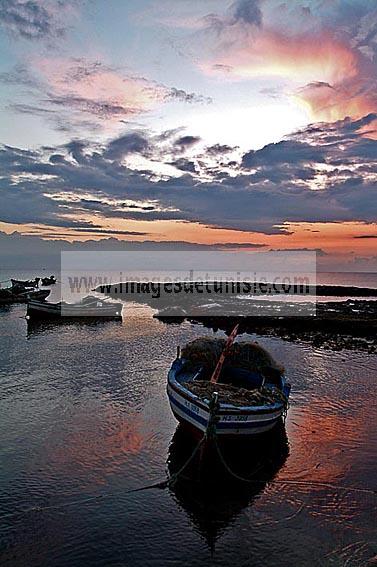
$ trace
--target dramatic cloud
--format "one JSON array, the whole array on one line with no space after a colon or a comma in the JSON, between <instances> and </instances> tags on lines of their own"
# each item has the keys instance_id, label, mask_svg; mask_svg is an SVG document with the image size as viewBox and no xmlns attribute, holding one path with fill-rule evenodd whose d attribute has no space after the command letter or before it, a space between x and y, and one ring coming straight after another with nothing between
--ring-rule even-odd
<instances>
[{"instance_id":1,"label":"dramatic cloud","mask_svg":"<svg viewBox=\"0 0 377 567\"><path fill-rule=\"evenodd\" d=\"M184 152L195 145L200 142L201 138L197 136L186 135L181 137L176 140L175 139L174 145L177 151L180 152Z\"/></svg>"},{"instance_id":2,"label":"dramatic cloud","mask_svg":"<svg viewBox=\"0 0 377 567\"><path fill-rule=\"evenodd\" d=\"M372 223L376 221L377 183L377 142L365 136L365 129L376 120L376 115L372 114L356 121L349 119L330 124L324 123L310 126L277 144L269 144L260 150L247 152L228 174L223 166L220 176L213 165L214 159L223 160L224 156L215 152L213 147L187 159L180 157L171 161L177 142L185 138L171 132L158 136L142 132L130 133L101 146L85 141L74 141L64 146L33 151L4 147L0 155L0 161L3 173L1 196L2 204L0 220L16 223L35 223L90 230L114 219L138 221L174 220L197 222L207 226L248 231L259 231L268 234L284 233L288 223L358 221ZM153 170L132 168L123 158L139 154L147 156L151 163L161 159L161 139L172 148L166 153L180 176L157 175Z\"/></svg>"},{"instance_id":3,"label":"dramatic cloud","mask_svg":"<svg viewBox=\"0 0 377 567\"><path fill-rule=\"evenodd\" d=\"M248 80L257 78L280 81L280 93L292 97L309 109L314 120L333 121L349 116L356 118L377 110L377 70L376 66L377 46L377 8L366 0L341 6L336 1L326 8L324 3L309 2L305 4L300 2L277 4L271 0L266 0L260 4L256 2L239 2L233 5L231 13L224 16L211 13L206 19L207 26L204 40L200 31L202 56L199 65L204 72L211 75L225 75L227 80ZM214 38L211 34L212 30L218 30Z\"/></svg>"}]
</instances>

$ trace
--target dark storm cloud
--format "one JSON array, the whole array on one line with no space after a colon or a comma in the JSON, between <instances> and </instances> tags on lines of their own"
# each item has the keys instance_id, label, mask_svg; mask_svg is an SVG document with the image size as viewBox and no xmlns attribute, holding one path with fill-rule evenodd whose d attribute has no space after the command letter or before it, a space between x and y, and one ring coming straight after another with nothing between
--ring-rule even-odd
<instances>
[{"instance_id":1,"label":"dark storm cloud","mask_svg":"<svg viewBox=\"0 0 377 567\"><path fill-rule=\"evenodd\" d=\"M192 161L188 160L184 158L180 158L172 162L169 163L174 166L179 170L189 172L194 174L199 172L197 171L196 164Z\"/></svg>"},{"instance_id":2,"label":"dark storm cloud","mask_svg":"<svg viewBox=\"0 0 377 567\"><path fill-rule=\"evenodd\" d=\"M325 149L321 150L306 143L290 140L285 140L274 144L269 144L260 150L247 152L243 157L242 165L247 168L253 168L266 165L295 164L316 162L320 162L324 161Z\"/></svg>"},{"instance_id":3,"label":"dark storm cloud","mask_svg":"<svg viewBox=\"0 0 377 567\"><path fill-rule=\"evenodd\" d=\"M197 136L187 135L176 139L174 143L177 146L186 147L190 147L198 143L201 139L201 138Z\"/></svg>"},{"instance_id":4,"label":"dark storm cloud","mask_svg":"<svg viewBox=\"0 0 377 567\"><path fill-rule=\"evenodd\" d=\"M183 153L191 148L197 144L201 141L201 138L197 136L187 135L186 136L182 136L175 140L174 140L173 144L174 148L174 151L178 153Z\"/></svg>"},{"instance_id":5,"label":"dark storm cloud","mask_svg":"<svg viewBox=\"0 0 377 567\"><path fill-rule=\"evenodd\" d=\"M103 155L107 159L118 161L130 153L145 153L149 147L149 141L143 134L136 132L135 133L127 134L111 141L108 145Z\"/></svg>"},{"instance_id":6,"label":"dark storm cloud","mask_svg":"<svg viewBox=\"0 0 377 567\"><path fill-rule=\"evenodd\" d=\"M349 119L329 124L322 123L304 129L278 144L270 144L261 149L245 153L238 166L235 161L230 174L222 164L223 155L210 150L206 161L206 152L183 160L179 155L172 159L176 150L177 130L164 137L154 136L145 131L133 132L110 141L105 145L94 145L85 140L75 140L65 146L42 148L38 151L30 151L4 146L0 154L0 162L2 170L0 221L51 224L65 226L80 225L80 219L95 215L96 219L169 220L195 221L209 226L244 231L259 231L269 234L285 232L284 222L329 222L354 221L375 222L377 214L377 141L366 137L364 133L376 116L369 115L355 122ZM179 177L156 176L155 172L133 170L124 165L123 157L138 153L152 161L172 164L186 174ZM213 167L213 159L218 159L219 166ZM86 220L88 229L96 228ZM67 212L76 221L67 219Z\"/></svg>"}]
</instances>

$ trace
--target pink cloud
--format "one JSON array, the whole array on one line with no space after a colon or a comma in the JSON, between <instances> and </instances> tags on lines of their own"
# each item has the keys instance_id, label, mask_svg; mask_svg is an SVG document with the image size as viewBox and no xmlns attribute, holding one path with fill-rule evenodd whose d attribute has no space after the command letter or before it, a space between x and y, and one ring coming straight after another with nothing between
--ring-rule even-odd
<instances>
[{"instance_id":1,"label":"pink cloud","mask_svg":"<svg viewBox=\"0 0 377 567\"><path fill-rule=\"evenodd\" d=\"M113 133L115 129L122 128L122 124L140 114L149 112L159 105L173 100L188 103L209 103L210 99L194 93L190 93L178 88L167 86L104 64L99 61L91 61L84 58L59 58L42 57L30 61L29 68L26 72L27 80L33 87L38 98L37 102L41 113L47 113L48 119L55 121L59 129L64 130L76 129L93 130L107 130ZM19 77L16 72L12 80L26 81L23 75ZM23 112L28 109L23 105Z\"/></svg>"},{"instance_id":2,"label":"pink cloud","mask_svg":"<svg viewBox=\"0 0 377 567\"><path fill-rule=\"evenodd\" d=\"M320 38L315 36L285 36L279 32L263 30L243 46L237 46L214 60L206 63L201 67L208 72L215 72L221 65L231 70L234 77L245 78L260 76L269 76L288 77L301 82L309 82L318 81L335 82L357 74L357 57L348 46L324 34Z\"/></svg>"},{"instance_id":3,"label":"pink cloud","mask_svg":"<svg viewBox=\"0 0 377 567\"><path fill-rule=\"evenodd\" d=\"M358 50L350 45L347 41L338 39L329 31L322 31L312 34L301 35L293 34L289 35L275 30L261 29L251 37L241 42L239 36L235 37L232 45L217 49L217 55L201 64L201 69L208 74L226 74L229 80L242 80L256 77L275 78L283 78L291 85L289 93L301 104L305 105L314 120L334 121L349 116L356 118L376 110L377 106L377 99L374 93L373 82L374 71L369 60Z\"/></svg>"},{"instance_id":4,"label":"pink cloud","mask_svg":"<svg viewBox=\"0 0 377 567\"><path fill-rule=\"evenodd\" d=\"M36 61L36 69L52 95L61 99L67 96L67 100L74 99L78 101L82 100L82 112L96 105L103 108L103 112L99 113L100 117L108 119L110 113L112 118L116 120L123 115L137 113L151 109L156 102L162 101L167 94L167 89L163 86L151 83L142 78L126 76L119 72L98 62L88 62L83 60L67 59L52 59L44 58ZM109 112L104 111L108 106Z\"/></svg>"}]
</instances>

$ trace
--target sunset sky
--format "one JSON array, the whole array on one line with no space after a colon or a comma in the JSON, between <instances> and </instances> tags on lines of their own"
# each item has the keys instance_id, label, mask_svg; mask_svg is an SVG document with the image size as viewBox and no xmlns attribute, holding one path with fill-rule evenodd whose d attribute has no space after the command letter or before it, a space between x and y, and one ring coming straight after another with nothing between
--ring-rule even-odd
<instances>
[{"instance_id":1,"label":"sunset sky","mask_svg":"<svg viewBox=\"0 0 377 567\"><path fill-rule=\"evenodd\" d=\"M0 143L0 231L47 239L78 240L113 238L132 241L177 241L260 245L264 249L318 249L320 263L326 269L377 271L377 4L375 0L15 0L0 0Z\"/></svg>"}]
</instances>

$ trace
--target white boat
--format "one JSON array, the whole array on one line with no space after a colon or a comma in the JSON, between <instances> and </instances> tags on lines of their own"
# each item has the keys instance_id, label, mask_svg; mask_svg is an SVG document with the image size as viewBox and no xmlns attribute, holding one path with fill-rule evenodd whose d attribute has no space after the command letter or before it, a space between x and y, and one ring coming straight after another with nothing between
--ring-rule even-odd
<instances>
[{"instance_id":1,"label":"white boat","mask_svg":"<svg viewBox=\"0 0 377 567\"><path fill-rule=\"evenodd\" d=\"M81 302L73 304L62 301L57 303L51 303L43 301L32 300L28 302L27 309L27 316L29 319L66 318L89 318L100 319L104 318L122 320L122 304L103 301L94 297L86 297Z\"/></svg>"},{"instance_id":2,"label":"white boat","mask_svg":"<svg viewBox=\"0 0 377 567\"><path fill-rule=\"evenodd\" d=\"M223 367L219 382L212 387L212 391L217 390L219 394L219 403L217 413L216 434L221 436L242 435L253 435L266 432L273 428L285 413L287 409L290 386L284 374L277 371L263 373L250 371L229 365ZM168 374L167 391L172 411L177 420L197 434L202 434L206 432L210 418L211 394L206 395L195 393L195 381L202 387L210 383L208 377L203 379L203 367L199 364L195 364L183 357L178 356L174 361ZM232 391L237 393L237 387L240 394L236 403L227 401L223 384L230 386ZM243 343L236 343L235 346Z\"/></svg>"}]
</instances>

